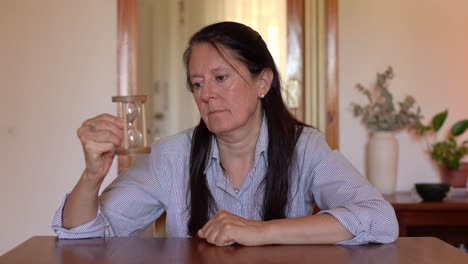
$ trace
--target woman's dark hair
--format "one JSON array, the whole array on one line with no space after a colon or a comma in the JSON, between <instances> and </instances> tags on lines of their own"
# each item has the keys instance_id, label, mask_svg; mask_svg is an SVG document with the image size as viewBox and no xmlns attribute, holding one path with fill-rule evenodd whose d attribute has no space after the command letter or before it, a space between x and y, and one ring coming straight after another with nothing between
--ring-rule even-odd
<instances>
[{"instance_id":1,"label":"woman's dark hair","mask_svg":"<svg viewBox=\"0 0 468 264\"><path fill-rule=\"evenodd\" d=\"M263 39L256 31L245 25L234 22L222 22L207 26L196 33L191 37L188 47L184 53L184 61L187 73L187 85L190 91L193 91L190 80L190 75L188 67L193 46L200 43L211 43L219 52L221 47L231 50L239 60L243 62L253 76L257 76L263 70L267 68L271 69L273 73L273 78L269 92L261 100L262 108L267 120L269 138L267 155L268 167L262 183L264 187L264 194L263 207L261 212L263 220L268 220L285 218L287 208L290 182L289 171L289 166L292 162L296 143L304 124L295 119L290 113L282 99L280 77L273 59ZM190 199L189 208L188 235L195 236L197 232L209 220L210 214L214 213L216 206L214 199L208 187L205 170L211 148L211 140L212 134L201 119L193 134L190 161L190 180L189 187Z\"/></svg>"}]
</instances>

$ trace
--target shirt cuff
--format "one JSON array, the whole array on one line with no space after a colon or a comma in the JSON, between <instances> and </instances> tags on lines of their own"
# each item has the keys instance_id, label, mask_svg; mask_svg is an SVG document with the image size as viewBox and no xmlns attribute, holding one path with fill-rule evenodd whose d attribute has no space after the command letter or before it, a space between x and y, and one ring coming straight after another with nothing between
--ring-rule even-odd
<instances>
[{"instance_id":1,"label":"shirt cuff","mask_svg":"<svg viewBox=\"0 0 468 264\"><path fill-rule=\"evenodd\" d=\"M320 211L318 214L328 213L336 218L354 237L353 239L349 240L341 241L336 244L341 245L359 245L369 243L368 234L371 224L371 215L366 216L366 211L360 212L360 217L358 217L354 214L350 208L343 207L339 207L333 209Z\"/></svg>"},{"instance_id":2,"label":"shirt cuff","mask_svg":"<svg viewBox=\"0 0 468 264\"><path fill-rule=\"evenodd\" d=\"M62 201L52 220L52 228L57 235L61 239L77 239L86 238L107 237L114 236L113 230L108 222L102 213L99 205L96 218L89 222L71 229L67 229L63 227L62 218L64 205L70 193L68 193Z\"/></svg>"}]
</instances>

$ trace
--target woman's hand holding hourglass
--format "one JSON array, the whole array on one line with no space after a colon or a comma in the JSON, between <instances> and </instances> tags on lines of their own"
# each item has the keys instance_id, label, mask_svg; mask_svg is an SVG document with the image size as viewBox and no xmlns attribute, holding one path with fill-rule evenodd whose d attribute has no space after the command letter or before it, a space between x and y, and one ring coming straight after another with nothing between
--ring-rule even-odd
<instances>
[{"instance_id":1,"label":"woman's hand holding hourglass","mask_svg":"<svg viewBox=\"0 0 468 264\"><path fill-rule=\"evenodd\" d=\"M102 114L85 121L78 130L77 133L82 145L84 153L86 165L85 175L88 179L100 184L108 172L112 163L115 154L115 150L122 144L123 138L123 129L124 123L121 118L108 114Z\"/></svg>"},{"instance_id":2,"label":"woman's hand holding hourglass","mask_svg":"<svg viewBox=\"0 0 468 264\"><path fill-rule=\"evenodd\" d=\"M69 229L89 222L96 217L98 209L98 194L101 185L110 168L117 149L121 144L123 140L123 131L124 123L121 118L108 114L102 114L87 120L78 128L77 133L82 145L85 159L86 167L78 182L68 197L64 205L62 223L64 228Z\"/></svg>"},{"instance_id":3,"label":"woman's hand holding hourglass","mask_svg":"<svg viewBox=\"0 0 468 264\"><path fill-rule=\"evenodd\" d=\"M82 145L84 153L86 167L77 183L72 191L68 196L63 207L62 220L62 224L64 228L69 229L82 225L91 221L96 218L99 204L99 191L102 183L109 171L111 165L116 154L122 155L126 155L150 153L150 147L147 147L146 136L141 132L146 130L144 104L148 96L117 96L112 98L112 101L119 103L118 112L120 117L108 114L102 114L84 121L77 131L78 136ZM137 127L138 123L142 125L141 131Z\"/></svg>"}]
</instances>

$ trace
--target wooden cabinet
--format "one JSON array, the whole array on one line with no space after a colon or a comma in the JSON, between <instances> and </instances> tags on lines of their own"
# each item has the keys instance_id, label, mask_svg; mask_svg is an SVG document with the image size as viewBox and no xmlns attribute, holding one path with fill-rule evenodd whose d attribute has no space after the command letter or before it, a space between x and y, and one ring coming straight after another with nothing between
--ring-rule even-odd
<instances>
[{"instance_id":1,"label":"wooden cabinet","mask_svg":"<svg viewBox=\"0 0 468 264\"><path fill-rule=\"evenodd\" d=\"M399 237L405 237L428 236L437 237L457 247L461 245L468 246L468 194L447 197L441 202L423 202L416 193L410 192L403 192L384 196L386 200L390 202L395 210L399 225Z\"/></svg>"}]
</instances>

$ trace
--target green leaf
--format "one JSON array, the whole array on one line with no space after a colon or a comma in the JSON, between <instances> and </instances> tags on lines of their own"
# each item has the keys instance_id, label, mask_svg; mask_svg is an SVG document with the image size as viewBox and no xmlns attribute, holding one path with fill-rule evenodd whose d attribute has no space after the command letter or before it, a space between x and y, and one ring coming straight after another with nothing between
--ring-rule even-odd
<instances>
[{"instance_id":1,"label":"green leaf","mask_svg":"<svg viewBox=\"0 0 468 264\"><path fill-rule=\"evenodd\" d=\"M432 122L432 126L435 132L437 132L442 126L446 119L448 114L448 110L446 110L444 111L439 113L433 117Z\"/></svg>"},{"instance_id":2,"label":"green leaf","mask_svg":"<svg viewBox=\"0 0 468 264\"><path fill-rule=\"evenodd\" d=\"M453 149L456 148L457 144L456 140L452 137L449 137L447 140L447 145L448 147Z\"/></svg>"},{"instance_id":3,"label":"green leaf","mask_svg":"<svg viewBox=\"0 0 468 264\"><path fill-rule=\"evenodd\" d=\"M461 135L468 127L468 119L463 120L459 121L452 126L451 131L452 135L455 136Z\"/></svg>"},{"instance_id":4,"label":"green leaf","mask_svg":"<svg viewBox=\"0 0 468 264\"><path fill-rule=\"evenodd\" d=\"M431 126L427 126L421 125L420 128L422 134L423 134L431 130L432 128Z\"/></svg>"},{"instance_id":5,"label":"green leaf","mask_svg":"<svg viewBox=\"0 0 468 264\"><path fill-rule=\"evenodd\" d=\"M447 165L447 167L453 170L458 170L459 166L459 160L451 159L452 160L448 160Z\"/></svg>"}]
</instances>

